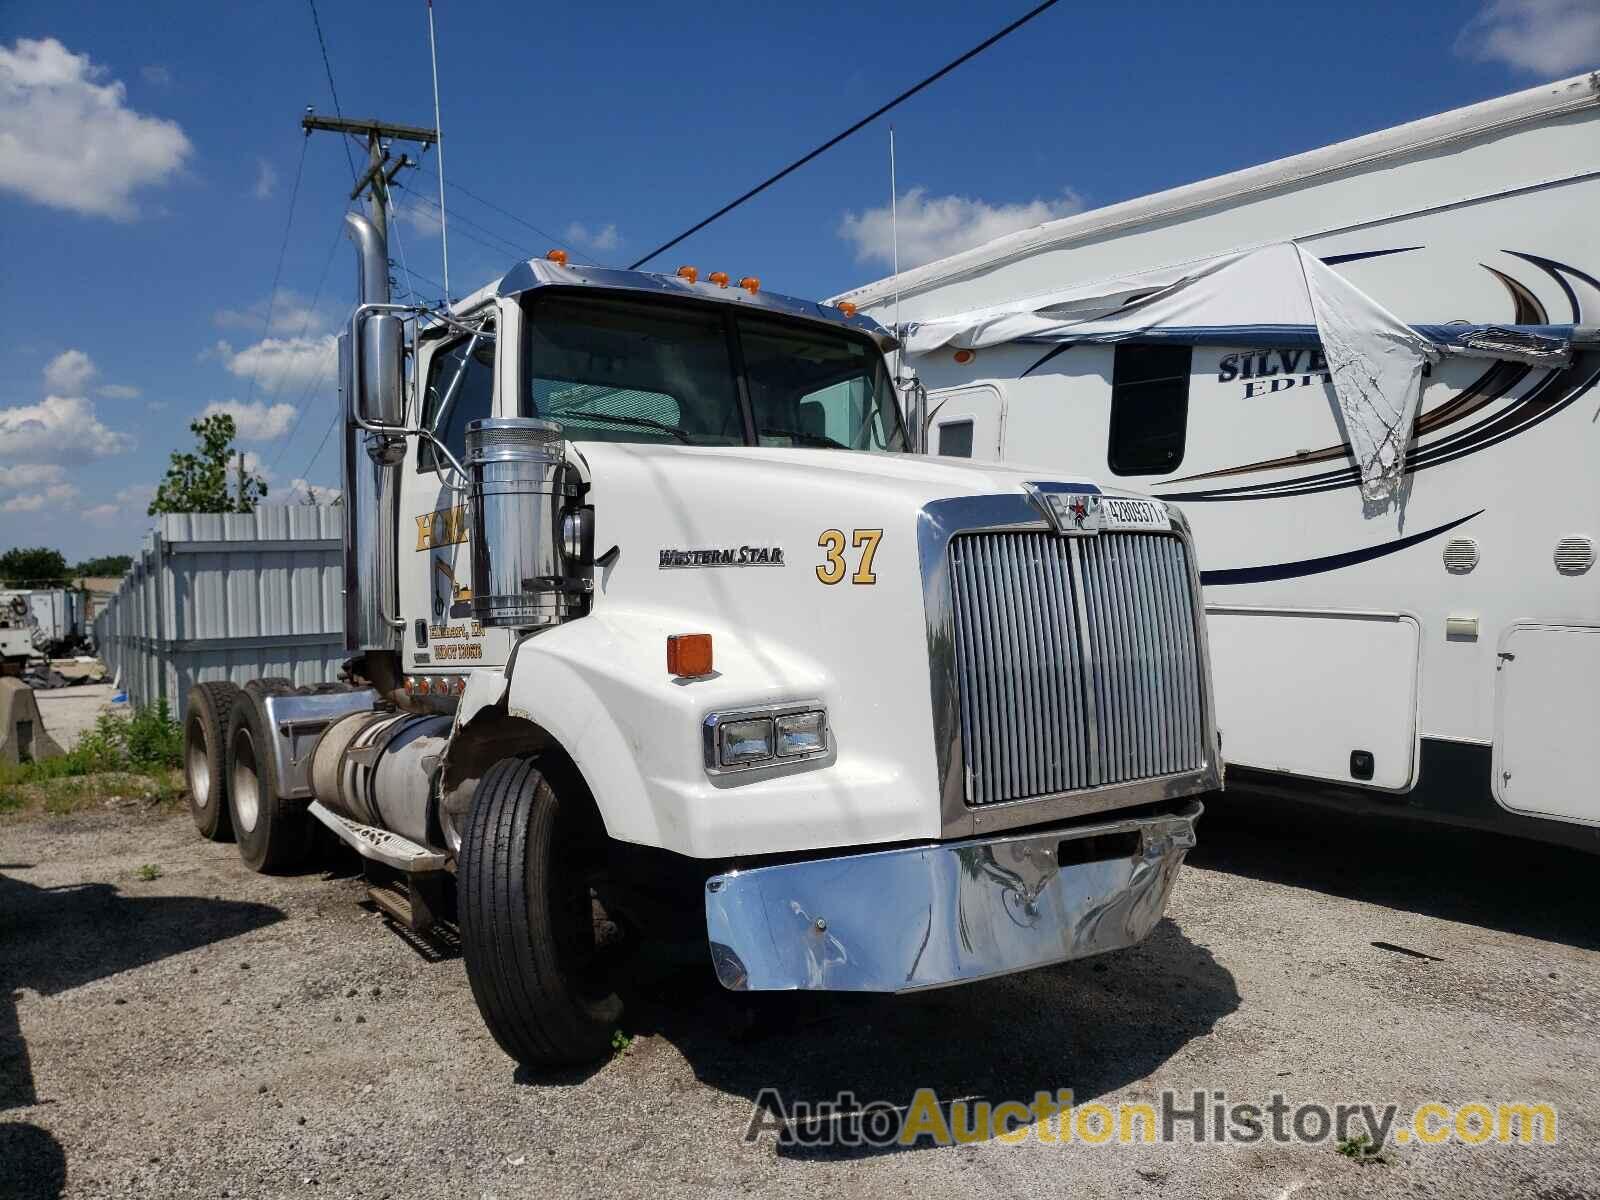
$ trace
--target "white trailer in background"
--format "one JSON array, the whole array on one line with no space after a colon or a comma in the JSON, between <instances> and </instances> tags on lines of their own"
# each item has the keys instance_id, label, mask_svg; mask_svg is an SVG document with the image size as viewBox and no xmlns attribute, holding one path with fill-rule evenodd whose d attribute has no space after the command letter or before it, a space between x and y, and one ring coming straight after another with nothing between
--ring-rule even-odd
<instances>
[{"instance_id":1,"label":"white trailer in background","mask_svg":"<svg viewBox=\"0 0 1600 1200\"><path fill-rule=\"evenodd\" d=\"M1600 77L1589 74L1206 181L1032 228L837 297L892 325L899 311L908 367L928 390L926 444L933 454L1033 464L1057 473L1110 474L1185 509L1201 556L1224 752L1235 788L1383 808L1600 849L1600 573L1592 568L1600 525L1600 344Z\"/></svg>"}]
</instances>

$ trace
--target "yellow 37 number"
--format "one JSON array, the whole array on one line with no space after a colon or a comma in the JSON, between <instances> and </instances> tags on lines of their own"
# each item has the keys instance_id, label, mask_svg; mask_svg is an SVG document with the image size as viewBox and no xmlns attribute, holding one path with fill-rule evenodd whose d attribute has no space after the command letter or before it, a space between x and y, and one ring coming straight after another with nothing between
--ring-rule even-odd
<instances>
[{"instance_id":1,"label":"yellow 37 number","mask_svg":"<svg viewBox=\"0 0 1600 1200\"><path fill-rule=\"evenodd\" d=\"M851 584L876 584L876 576L872 569L874 557L883 533L882 529L854 529L848 538L844 532L836 529L828 529L819 536L818 545L824 552L824 562L815 568L817 577L822 584L833 585L843 581L848 569L845 553L847 546L861 551L857 567L851 577Z\"/></svg>"}]
</instances>

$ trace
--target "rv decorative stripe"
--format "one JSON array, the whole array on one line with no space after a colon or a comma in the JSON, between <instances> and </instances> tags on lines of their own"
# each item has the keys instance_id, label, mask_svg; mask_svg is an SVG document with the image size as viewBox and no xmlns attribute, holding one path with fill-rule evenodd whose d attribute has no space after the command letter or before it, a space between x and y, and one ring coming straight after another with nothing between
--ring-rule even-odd
<instances>
[{"instance_id":1,"label":"rv decorative stripe","mask_svg":"<svg viewBox=\"0 0 1600 1200\"><path fill-rule=\"evenodd\" d=\"M1300 577L1336 570L1381 558L1404 550L1449 531L1473 519L1485 510L1478 511L1434 528L1387 543L1334 555L1255 567L1202 571L1200 577L1203 586L1257 583Z\"/></svg>"}]
</instances>

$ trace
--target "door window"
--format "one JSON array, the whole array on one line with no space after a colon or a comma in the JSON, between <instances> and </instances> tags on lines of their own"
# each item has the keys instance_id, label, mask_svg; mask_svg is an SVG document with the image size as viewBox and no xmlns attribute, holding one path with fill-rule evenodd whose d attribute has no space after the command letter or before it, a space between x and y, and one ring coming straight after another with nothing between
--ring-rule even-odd
<instances>
[{"instance_id":1,"label":"door window","mask_svg":"<svg viewBox=\"0 0 1600 1200\"><path fill-rule=\"evenodd\" d=\"M432 430L459 461L463 458L465 430L468 422L493 416L495 341L491 338L478 338L475 344L471 335L463 335L436 352L430 362L422 409L422 425ZM436 451L425 439L419 439L418 470L431 471L436 469Z\"/></svg>"},{"instance_id":2,"label":"door window","mask_svg":"<svg viewBox=\"0 0 1600 1200\"><path fill-rule=\"evenodd\" d=\"M941 456L972 458L974 422L969 419L944 423L938 426L938 444L935 452Z\"/></svg>"}]
</instances>

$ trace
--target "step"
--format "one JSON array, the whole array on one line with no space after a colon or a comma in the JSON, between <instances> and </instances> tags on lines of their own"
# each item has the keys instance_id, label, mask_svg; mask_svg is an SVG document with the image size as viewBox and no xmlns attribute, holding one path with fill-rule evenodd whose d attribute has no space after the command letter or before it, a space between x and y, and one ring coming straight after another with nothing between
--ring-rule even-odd
<instances>
[{"instance_id":1,"label":"step","mask_svg":"<svg viewBox=\"0 0 1600 1200\"><path fill-rule=\"evenodd\" d=\"M444 854L416 843L398 834L360 823L336 813L314 800L308 808L308 812L363 856L408 874L417 874L446 870L447 859Z\"/></svg>"}]
</instances>

